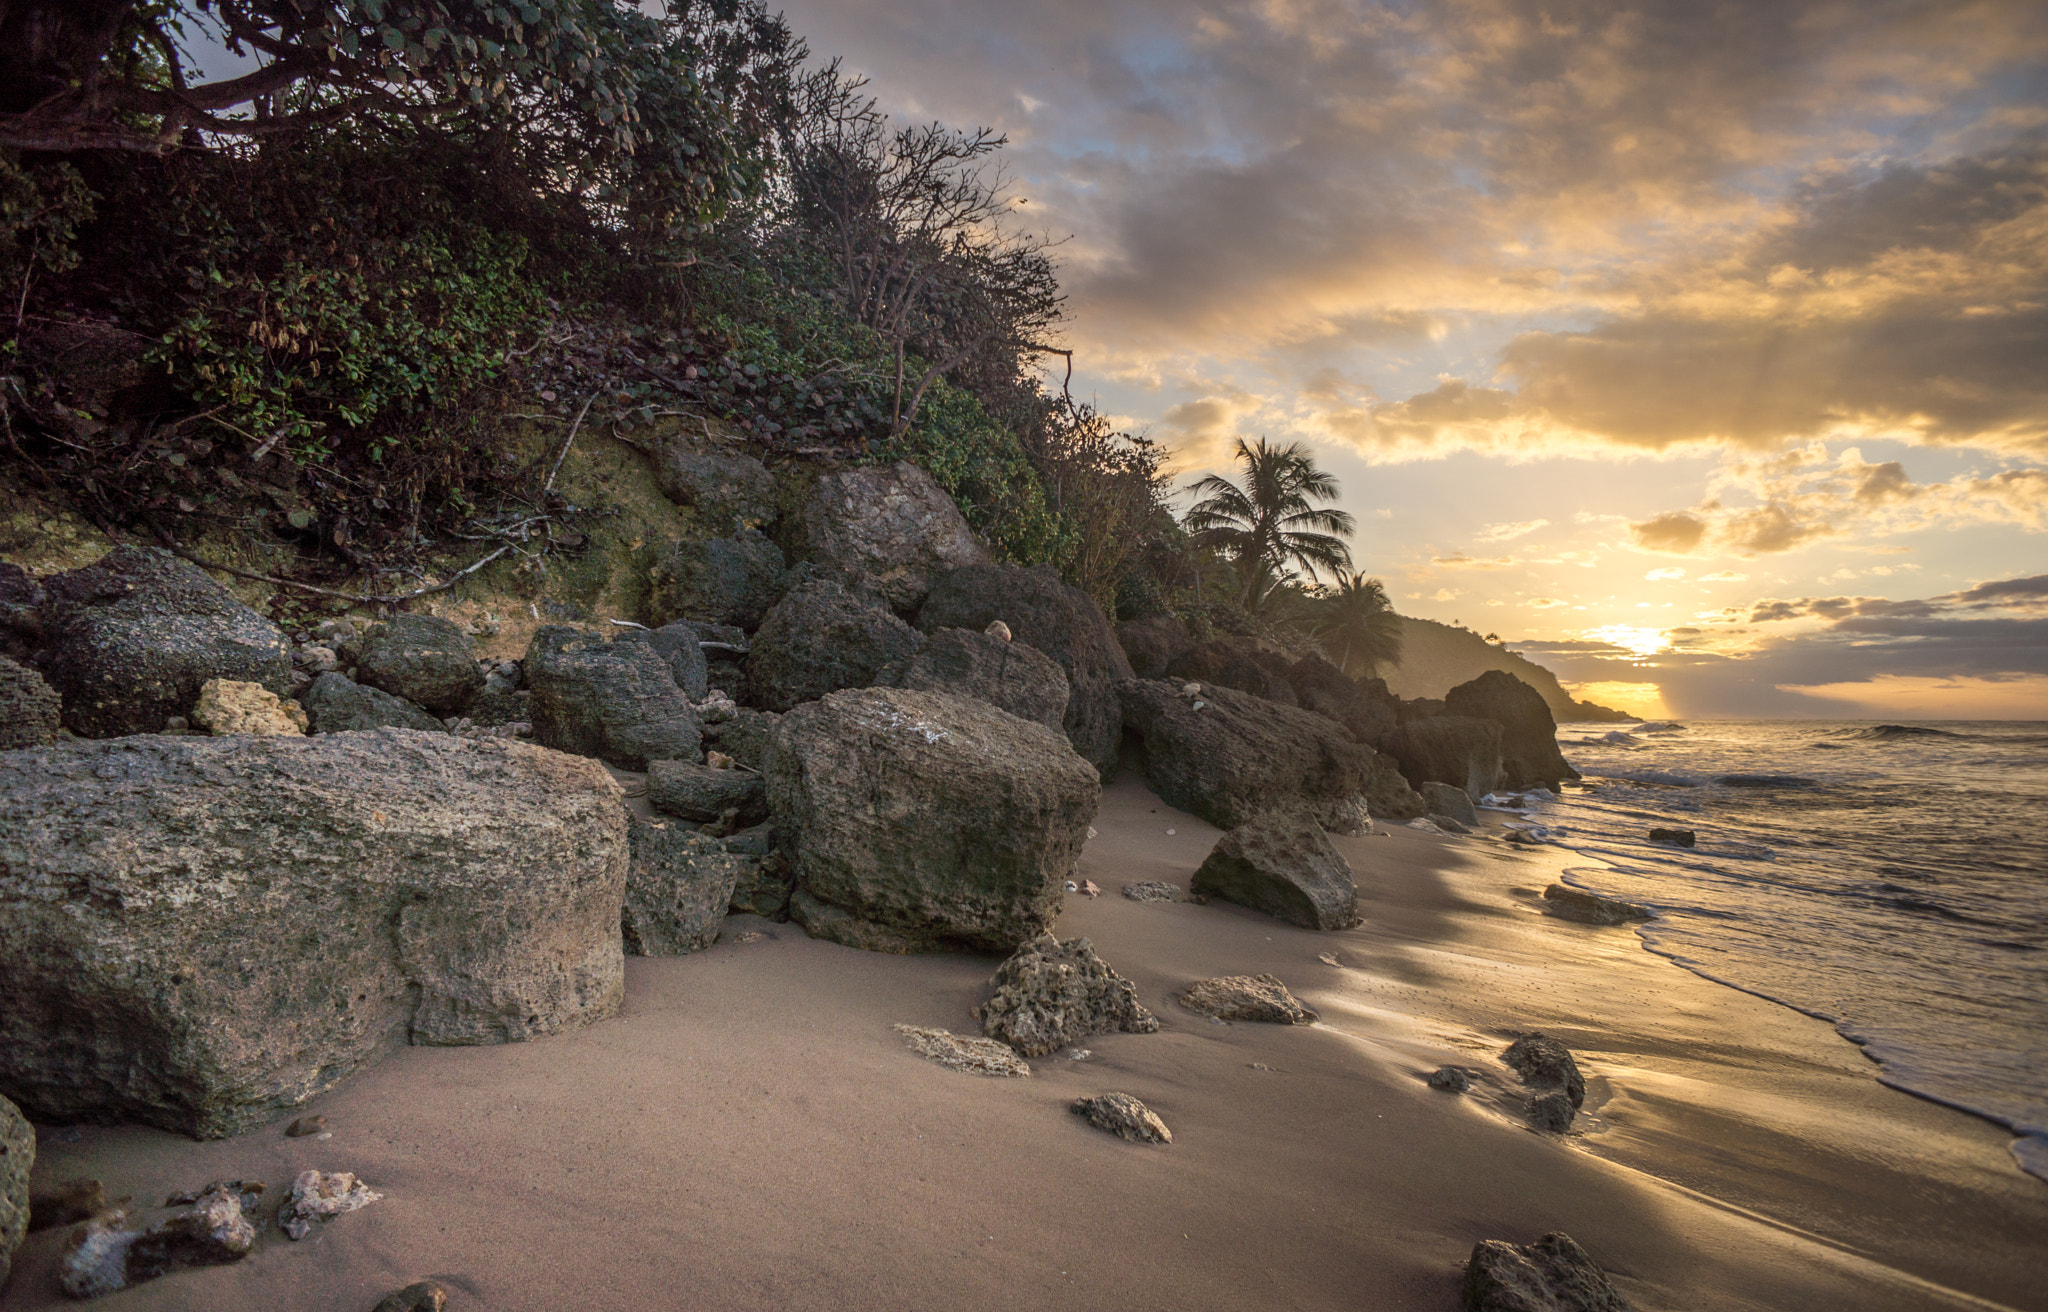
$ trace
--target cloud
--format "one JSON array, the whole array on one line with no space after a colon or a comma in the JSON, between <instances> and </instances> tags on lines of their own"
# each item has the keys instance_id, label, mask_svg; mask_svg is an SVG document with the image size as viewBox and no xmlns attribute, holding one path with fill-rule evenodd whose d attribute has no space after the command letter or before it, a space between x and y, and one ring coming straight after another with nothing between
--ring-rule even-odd
<instances>
[{"instance_id":1,"label":"cloud","mask_svg":"<svg viewBox=\"0 0 2048 1312\"><path fill-rule=\"evenodd\" d=\"M1676 554L1689 553L1699 549L1707 535L1708 523L1702 517L1688 512L1674 511L1658 515L1649 520L1629 525L1629 534L1636 544L1648 550Z\"/></svg>"},{"instance_id":2,"label":"cloud","mask_svg":"<svg viewBox=\"0 0 2048 1312\"><path fill-rule=\"evenodd\" d=\"M1992 607L2048 607L2048 574L1979 584L1954 595L1953 600L1957 605L1973 609Z\"/></svg>"},{"instance_id":3,"label":"cloud","mask_svg":"<svg viewBox=\"0 0 2048 1312\"><path fill-rule=\"evenodd\" d=\"M1708 583L1735 582L1748 580L1750 576L1744 573L1727 570L1724 570L1701 576L1700 581Z\"/></svg>"},{"instance_id":4,"label":"cloud","mask_svg":"<svg viewBox=\"0 0 2048 1312\"><path fill-rule=\"evenodd\" d=\"M1650 570L1644 576L1647 581L1662 581L1683 579L1687 572L1684 568L1677 567L1668 567Z\"/></svg>"},{"instance_id":5,"label":"cloud","mask_svg":"<svg viewBox=\"0 0 2048 1312\"><path fill-rule=\"evenodd\" d=\"M1513 557L1489 558L1474 558L1461 551L1447 555L1433 557L1430 562L1433 566L1445 568L1492 570L1509 568L1518 564Z\"/></svg>"},{"instance_id":6,"label":"cloud","mask_svg":"<svg viewBox=\"0 0 2048 1312\"><path fill-rule=\"evenodd\" d=\"M1479 541L1498 542L1512 540L1548 526L1551 522L1547 519L1539 518L1533 520L1489 525L1478 534Z\"/></svg>"}]
</instances>

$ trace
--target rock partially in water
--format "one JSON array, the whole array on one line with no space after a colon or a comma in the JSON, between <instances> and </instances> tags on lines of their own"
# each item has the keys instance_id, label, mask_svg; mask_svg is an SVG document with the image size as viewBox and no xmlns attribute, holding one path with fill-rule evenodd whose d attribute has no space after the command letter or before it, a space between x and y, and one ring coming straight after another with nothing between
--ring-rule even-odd
<instances>
[{"instance_id":1,"label":"rock partially in water","mask_svg":"<svg viewBox=\"0 0 2048 1312\"><path fill-rule=\"evenodd\" d=\"M1349 862L1334 850L1322 828L1303 813L1283 810L1254 817L1223 835L1190 880L1190 892L1229 901L1312 930L1346 929L1358 923L1356 887Z\"/></svg>"},{"instance_id":2,"label":"rock partially in water","mask_svg":"<svg viewBox=\"0 0 2048 1312\"><path fill-rule=\"evenodd\" d=\"M1319 1014L1296 999L1278 978L1268 973L1255 976L1235 976L1206 979L1188 986L1180 995L1181 1002L1194 1011L1227 1021L1236 1020L1282 1024L1306 1024L1319 1020Z\"/></svg>"},{"instance_id":3,"label":"rock partially in water","mask_svg":"<svg viewBox=\"0 0 2048 1312\"><path fill-rule=\"evenodd\" d=\"M291 1187L289 1198L279 1214L279 1226L291 1240L301 1240L317 1226L380 1200L384 1195L371 1189L351 1172L322 1173L316 1169L308 1169L297 1176Z\"/></svg>"},{"instance_id":4,"label":"rock partially in water","mask_svg":"<svg viewBox=\"0 0 2048 1312\"><path fill-rule=\"evenodd\" d=\"M1132 1142L1170 1144L1173 1136L1162 1120L1141 1101L1128 1093L1112 1092L1098 1096L1078 1098L1070 1107L1073 1112L1084 1117L1092 1125Z\"/></svg>"},{"instance_id":5,"label":"rock partially in water","mask_svg":"<svg viewBox=\"0 0 2048 1312\"><path fill-rule=\"evenodd\" d=\"M1577 1243L1562 1232L1552 1232L1531 1245L1517 1246L1503 1241L1487 1240L1476 1243L1468 1262L1462 1290L1464 1312L1630 1312L1631 1304Z\"/></svg>"},{"instance_id":6,"label":"rock partially in water","mask_svg":"<svg viewBox=\"0 0 2048 1312\"><path fill-rule=\"evenodd\" d=\"M1647 909L1637 905L1605 898L1560 884L1552 884L1545 889L1543 894L1552 915L1586 924L1611 926L1651 919L1651 914Z\"/></svg>"},{"instance_id":7,"label":"rock partially in water","mask_svg":"<svg viewBox=\"0 0 2048 1312\"><path fill-rule=\"evenodd\" d=\"M1029 1057L1043 1056L1093 1035L1111 1032L1152 1033L1160 1029L1157 1018L1137 1001L1134 986L1104 963L1085 936L1062 943L1049 933L1027 942L1000 967L991 981L995 994L972 1012L988 1036L999 1039Z\"/></svg>"},{"instance_id":8,"label":"rock partially in water","mask_svg":"<svg viewBox=\"0 0 2048 1312\"><path fill-rule=\"evenodd\" d=\"M892 1027L905 1038L906 1045L920 1056L950 1069L991 1077L1020 1077L1031 1075L1030 1067L1008 1045L992 1039L955 1035L943 1029L896 1024Z\"/></svg>"}]
</instances>

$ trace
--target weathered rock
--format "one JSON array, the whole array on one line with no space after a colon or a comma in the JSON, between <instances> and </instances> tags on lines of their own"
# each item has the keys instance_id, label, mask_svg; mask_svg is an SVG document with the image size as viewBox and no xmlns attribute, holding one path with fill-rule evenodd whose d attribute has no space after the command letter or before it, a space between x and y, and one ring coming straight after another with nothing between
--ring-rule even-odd
<instances>
[{"instance_id":1,"label":"weathered rock","mask_svg":"<svg viewBox=\"0 0 2048 1312\"><path fill-rule=\"evenodd\" d=\"M1530 1096L1524 1102L1524 1114L1531 1124L1539 1129L1554 1133L1563 1134L1569 1130L1575 1118L1576 1110L1567 1095L1561 1091L1553 1090L1549 1092Z\"/></svg>"},{"instance_id":2,"label":"weathered rock","mask_svg":"<svg viewBox=\"0 0 2048 1312\"><path fill-rule=\"evenodd\" d=\"M990 556L949 497L924 470L906 461L886 467L870 466L847 469L818 479L801 514L812 556L818 564L874 589L893 609L909 613L923 601L936 578L954 569L989 563Z\"/></svg>"},{"instance_id":3,"label":"weathered rock","mask_svg":"<svg viewBox=\"0 0 2048 1312\"><path fill-rule=\"evenodd\" d=\"M1255 976L1235 976L1206 979L1188 986L1179 996L1183 1004L1195 1011L1221 1019L1283 1024L1307 1024L1319 1019L1318 1013L1298 1001L1278 978L1268 973Z\"/></svg>"},{"instance_id":4,"label":"weathered rock","mask_svg":"<svg viewBox=\"0 0 2048 1312\"><path fill-rule=\"evenodd\" d=\"M1371 776L1365 796L1371 816L1389 820L1406 820L1425 814L1428 807L1421 794L1411 787L1394 760L1383 754L1375 754Z\"/></svg>"},{"instance_id":5,"label":"weathered rock","mask_svg":"<svg viewBox=\"0 0 2048 1312\"><path fill-rule=\"evenodd\" d=\"M63 723L75 733L96 738L158 731L170 716L187 714L209 678L253 681L282 696L293 690L288 642L277 628L243 605L199 569L161 550L123 545L91 565L45 579L50 660L44 669L64 702Z\"/></svg>"},{"instance_id":6,"label":"weathered rock","mask_svg":"<svg viewBox=\"0 0 2048 1312\"><path fill-rule=\"evenodd\" d=\"M37 671L0 655L0 751L45 745L55 741L61 718L61 698Z\"/></svg>"},{"instance_id":7,"label":"weathered rock","mask_svg":"<svg viewBox=\"0 0 2048 1312\"><path fill-rule=\"evenodd\" d=\"M657 486L672 502L696 510L700 522L713 532L728 533L744 528L757 528L777 518L777 489L774 477L762 462L749 456L726 454L680 438L665 445L655 460Z\"/></svg>"},{"instance_id":8,"label":"weathered rock","mask_svg":"<svg viewBox=\"0 0 2048 1312\"><path fill-rule=\"evenodd\" d=\"M1204 687L1198 696L1184 696L1175 682L1129 680L1119 685L1127 724L1141 737L1146 776L1154 791L1170 806L1193 812L1221 828L1231 829L1263 813L1300 808L1335 832L1355 831L1373 775L1375 753L1325 717L1260 699L1235 690Z\"/></svg>"},{"instance_id":9,"label":"weathered rock","mask_svg":"<svg viewBox=\"0 0 2048 1312\"><path fill-rule=\"evenodd\" d=\"M410 701L439 716L460 714L486 682L469 636L453 621L435 616L406 614L369 629L358 647L356 681Z\"/></svg>"},{"instance_id":10,"label":"weathered rock","mask_svg":"<svg viewBox=\"0 0 2048 1312\"><path fill-rule=\"evenodd\" d=\"M1160 881L1140 881L1125 884L1122 891L1125 898L1146 903L1169 903L1185 901L1182 890L1173 884Z\"/></svg>"},{"instance_id":11,"label":"weathered rock","mask_svg":"<svg viewBox=\"0 0 2048 1312\"><path fill-rule=\"evenodd\" d=\"M1552 1232L1531 1245L1519 1246L1493 1239L1476 1243L1467 1265L1462 1291L1464 1312L1630 1312L1631 1305L1579 1245L1562 1232Z\"/></svg>"},{"instance_id":12,"label":"weathered rock","mask_svg":"<svg viewBox=\"0 0 2048 1312\"><path fill-rule=\"evenodd\" d=\"M993 1077L1020 1077L1030 1075L1030 1067L1007 1045L991 1039L955 1035L943 1029L896 1024L892 1028L905 1038L907 1046L919 1055L950 1069Z\"/></svg>"},{"instance_id":13,"label":"weathered rock","mask_svg":"<svg viewBox=\"0 0 2048 1312\"><path fill-rule=\"evenodd\" d=\"M914 690L953 693L978 698L1021 718L1032 720L1061 732L1070 691L1066 675L1054 661L1026 643L960 629L941 628L930 635L925 647L912 658L897 685Z\"/></svg>"},{"instance_id":14,"label":"weathered rock","mask_svg":"<svg viewBox=\"0 0 2048 1312\"><path fill-rule=\"evenodd\" d=\"M28 1231L31 1212L29 1180L36 1154L36 1132L12 1101L0 1095L0 1289L4 1289L14 1253Z\"/></svg>"},{"instance_id":15,"label":"weathered rock","mask_svg":"<svg viewBox=\"0 0 2048 1312\"><path fill-rule=\"evenodd\" d=\"M1459 716L1434 716L1405 721L1381 739L1380 749L1395 760L1405 778L1417 788L1431 781L1456 786L1474 798L1498 788L1501 776L1500 726L1489 720Z\"/></svg>"},{"instance_id":16,"label":"weathered rock","mask_svg":"<svg viewBox=\"0 0 2048 1312\"><path fill-rule=\"evenodd\" d=\"M189 1207L144 1230L128 1229L126 1214L118 1209L100 1214L70 1240L59 1271L59 1288L72 1297L82 1299L102 1296L186 1268L239 1261L253 1249L257 1232L255 1211L263 1186L229 1181L212 1183L191 1199Z\"/></svg>"},{"instance_id":17,"label":"weathered rock","mask_svg":"<svg viewBox=\"0 0 2048 1312\"><path fill-rule=\"evenodd\" d=\"M355 683L338 672L319 675L303 695L302 703L309 717L312 732L324 734L390 727L432 732L443 732L443 725L422 708L383 691Z\"/></svg>"},{"instance_id":18,"label":"weathered rock","mask_svg":"<svg viewBox=\"0 0 2048 1312\"><path fill-rule=\"evenodd\" d=\"M351 1172L322 1173L316 1169L309 1169L296 1176L278 1219L280 1228L291 1240L301 1240L316 1227L381 1199L383 1195L371 1189Z\"/></svg>"},{"instance_id":19,"label":"weathered rock","mask_svg":"<svg viewBox=\"0 0 2048 1312\"><path fill-rule=\"evenodd\" d=\"M1135 987L1101 960L1086 937L1061 942L1048 933L1026 943L1000 967L991 981L995 994L972 1012L983 1023L984 1033L1006 1043L1027 1057L1043 1056L1096 1034L1112 1032L1153 1033L1159 1029L1158 1019L1137 1001Z\"/></svg>"},{"instance_id":20,"label":"weathered rock","mask_svg":"<svg viewBox=\"0 0 2048 1312\"><path fill-rule=\"evenodd\" d=\"M449 1295L444 1287L433 1281L420 1281L387 1295L373 1308L371 1312L445 1312Z\"/></svg>"},{"instance_id":21,"label":"weathered rock","mask_svg":"<svg viewBox=\"0 0 2048 1312\"><path fill-rule=\"evenodd\" d=\"M26 665L31 655L42 643L45 623L42 611L48 597L39 580L25 568L10 561L0 560L0 655Z\"/></svg>"},{"instance_id":22,"label":"weathered rock","mask_svg":"<svg viewBox=\"0 0 2048 1312\"><path fill-rule=\"evenodd\" d=\"M1298 660L1287 672L1287 678L1301 706L1339 722L1360 741L1376 747L1384 735L1392 731L1398 721L1389 695L1384 694L1385 684L1375 679L1369 687L1354 680L1323 658L1311 655Z\"/></svg>"},{"instance_id":23,"label":"weathered rock","mask_svg":"<svg viewBox=\"0 0 2048 1312\"><path fill-rule=\"evenodd\" d=\"M1434 815L1427 817L1428 822L1435 826L1440 833L1459 835L1466 835L1472 832L1470 828L1461 822L1447 815Z\"/></svg>"},{"instance_id":24,"label":"weathered rock","mask_svg":"<svg viewBox=\"0 0 2048 1312\"><path fill-rule=\"evenodd\" d=\"M1468 1091L1471 1085L1470 1073L1462 1068L1454 1066L1442 1066L1427 1077L1427 1084L1432 1088L1455 1093L1463 1093Z\"/></svg>"},{"instance_id":25,"label":"weathered rock","mask_svg":"<svg viewBox=\"0 0 2048 1312\"><path fill-rule=\"evenodd\" d=\"M679 622L656 629L625 629L619 636L618 641L639 641L650 645L667 664L677 684L693 702L701 701L708 695L708 667L695 624Z\"/></svg>"},{"instance_id":26,"label":"weathered rock","mask_svg":"<svg viewBox=\"0 0 2048 1312\"><path fill-rule=\"evenodd\" d=\"M303 1103L394 1043L469 1044L523 1040L612 1013L623 991L618 929L628 856L620 789L598 765L515 742L385 730L304 738L141 737L0 753L0 959L10 963L0 999L0 1089L40 1120L138 1121L207 1138L228 1135Z\"/></svg>"},{"instance_id":27,"label":"weathered rock","mask_svg":"<svg viewBox=\"0 0 2048 1312\"><path fill-rule=\"evenodd\" d=\"M564 626L546 626L535 632L522 666L531 689L534 737L542 745L579 755L598 757L624 770L643 770L654 760L702 761L701 728L688 698L654 648L643 642L605 642L601 637Z\"/></svg>"},{"instance_id":28,"label":"weathered rock","mask_svg":"<svg viewBox=\"0 0 2048 1312\"><path fill-rule=\"evenodd\" d=\"M738 822L746 827L760 823L767 814L763 776L748 770L715 769L711 766L678 761L651 762L647 772L648 804L656 810L683 819L706 823L719 820L728 810L738 810Z\"/></svg>"},{"instance_id":29,"label":"weathered rock","mask_svg":"<svg viewBox=\"0 0 2048 1312\"><path fill-rule=\"evenodd\" d=\"M680 956L709 947L718 939L720 922L727 913L739 878L759 861L727 852L721 840L700 835L671 822L633 820L629 830L631 858L620 921L625 951L636 956Z\"/></svg>"},{"instance_id":30,"label":"weathered rock","mask_svg":"<svg viewBox=\"0 0 2048 1312\"><path fill-rule=\"evenodd\" d=\"M1008 952L1049 929L1099 803L1100 786L1094 772L1059 734L970 698L894 689L838 692L787 713L777 728L767 767L769 804L780 840L797 873L791 913L815 936L880 950L913 951L961 947Z\"/></svg>"},{"instance_id":31,"label":"weathered rock","mask_svg":"<svg viewBox=\"0 0 2048 1312\"><path fill-rule=\"evenodd\" d=\"M30 1233L85 1221L109 1208L102 1180L75 1178L58 1182L40 1191L31 1191L28 1202L28 1229Z\"/></svg>"},{"instance_id":32,"label":"weathered rock","mask_svg":"<svg viewBox=\"0 0 2048 1312\"><path fill-rule=\"evenodd\" d=\"M1417 789L1427 808L1426 813L1432 816L1443 815L1454 819L1467 826L1475 826L1479 823L1476 809L1470 796L1461 787L1440 781L1426 781Z\"/></svg>"},{"instance_id":33,"label":"weathered rock","mask_svg":"<svg viewBox=\"0 0 2048 1312\"><path fill-rule=\"evenodd\" d=\"M283 699L258 684L224 679L210 679L204 685L192 711L191 722L217 736L244 735L265 736L302 735L308 732L309 722L305 708L297 702Z\"/></svg>"},{"instance_id":34,"label":"weathered rock","mask_svg":"<svg viewBox=\"0 0 2048 1312\"><path fill-rule=\"evenodd\" d=\"M1508 788L1523 789L1541 786L1555 792L1563 779L1578 779L1580 774L1563 759L1556 742L1556 724L1549 707L1540 694L1516 677L1501 670L1489 670L1474 680L1451 689L1444 698L1446 714L1489 720L1500 725L1503 783Z\"/></svg>"},{"instance_id":35,"label":"weathered rock","mask_svg":"<svg viewBox=\"0 0 2048 1312\"><path fill-rule=\"evenodd\" d=\"M294 1119L286 1128L285 1133L287 1137L298 1138L315 1136L327 1132L327 1121L325 1116L317 1114Z\"/></svg>"},{"instance_id":36,"label":"weathered rock","mask_svg":"<svg viewBox=\"0 0 2048 1312\"><path fill-rule=\"evenodd\" d=\"M732 758L735 764L756 771L764 770L768 747L780 718L778 714L739 706L728 713L723 719L709 728L707 732L718 748Z\"/></svg>"},{"instance_id":37,"label":"weathered rock","mask_svg":"<svg viewBox=\"0 0 2048 1312\"><path fill-rule=\"evenodd\" d=\"M792 893L793 874L784 855L778 852L750 862L737 879L728 910L733 914L751 914L774 920L787 919Z\"/></svg>"},{"instance_id":38,"label":"weathered rock","mask_svg":"<svg viewBox=\"0 0 2048 1312\"><path fill-rule=\"evenodd\" d=\"M998 619L1007 623L1016 639L1050 656L1068 676L1070 692L1064 719L1064 729L1074 748L1106 778L1114 769L1122 731L1122 709L1116 692L1119 681L1132 676L1129 664L1105 616L1087 595L1063 582L1051 566L1029 567L979 565L953 571L937 579L918 616L918 627L928 634L946 627L979 630Z\"/></svg>"},{"instance_id":39,"label":"weathered rock","mask_svg":"<svg viewBox=\"0 0 2048 1312\"><path fill-rule=\"evenodd\" d=\"M1692 830L1672 828L1652 828L1649 832L1649 840L1655 842L1662 842L1689 848L1696 845L1696 834Z\"/></svg>"},{"instance_id":40,"label":"weathered rock","mask_svg":"<svg viewBox=\"0 0 2048 1312\"><path fill-rule=\"evenodd\" d=\"M1284 662L1279 672L1268 663L1258 659L1259 652L1247 639L1210 639L1197 644L1168 663L1168 678L1201 682L1207 688L1220 687L1234 689L1284 706L1297 707L1300 702L1284 673Z\"/></svg>"},{"instance_id":41,"label":"weathered rock","mask_svg":"<svg viewBox=\"0 0 2048 1312\"><path fill-rule=\"evenodd\" d=\"M871 687L891 663L908 662L923 645L923 637L889 611L856 597L832 580L813 580L793 589L767 616L755 636L748 660L749 682L755 701L779 713L838 690Z\"/></svg>"},{"instance_id":42,"label":"weathered rock","mask_svg":"<svg viewBox=\"0 0 2048 1312\"><path fill-rule=\"evenodd\" d=\"M1196 640L1182 621L1172 615L1160 615L1118 624L1114 633L1131 666L1135 677L1146 679L1164 678L1171 663L1196 645Z\"/></svg>"},{"instance_id":43,"label":"weathered rock","mask_svg":"<svg viewBox=\"0 0 2048 1312\"><path fill-rule=\"evenodd\" d=\"M759 532L745 530L733 537L680 541L649 569L647 607L654 622L662 626L682 619L754 630L788 589L784 555L775 544Z\"/></svg>"},{"instance_id":44,"label":"weathered rock","mask_svg":"<svg viewBox=\"0 0 2048 1312\"><path fill-rule=\"evenodd\" d=\"M1543 892L1550 914L1587 924L1609 926L1651 919L1651 913L1641 906L1602 897L1560 884L1551 884Z\"/></svg>"},{"instance_id":45,"label":"weathered rock","mask_svg":"<svg viewBox=\"0 0 2048 1312\"><path fill-rule=\"evenodd\" d=\"M1534 1093L1525 1107L1533 1123L1559 1133L1569 1128L1575 1111L1584 1103L1585 1083L1571 1052L1561 1042L1540 1033L1533 1033L1516 1039L1504 1053L1503 1060ZM1558 1095L1561 1101L1548 1098L1552 1094Z\"/></svg>"},{"instance_id":46,"label":"weathered rock","mask_svg":"<svg viewBox=\"0 0 2048 1312\"><path fill-rule=\"evenodd\" d=\"M1356 887L1351 866L1333 847L1317 823L1298 812L1274 812L1253 818L1224 834L1191 879L1190 892L1235 903L1306 928L1325 930L1348 928L1358 923Z\"/></svg>"},{"instance_id":47,"label":"weathered rock","mask_svg":"<svg viewBox=\"0 0 2048 1312\"><path fill-rule=\"evenodd\" d=\"M1112 1092L1100 1096L1079 1098L1070 1106L1073 1112L1084 1117L1090 1124L1133 1142L1171 1144L1172 1136L1164 1122L1141 1101L1128 1093Z\"/></svg>"}]
</instances>

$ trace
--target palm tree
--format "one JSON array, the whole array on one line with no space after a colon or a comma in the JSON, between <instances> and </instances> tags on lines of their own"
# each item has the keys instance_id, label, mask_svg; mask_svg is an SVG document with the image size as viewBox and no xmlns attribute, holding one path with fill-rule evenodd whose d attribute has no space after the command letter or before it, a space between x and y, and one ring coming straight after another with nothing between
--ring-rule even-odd
<instances>
[{"instance_id":1,"label":"palm tree","mask_svg":"<svg viewBox=\"0 0 2048 1312\"><path fill-rule=\"evenodd\" d=\"M1382 582L1357 572L1340 574L1337 588L1327 593L1319 604L1323 613L1317 636L1340 645L1339 669L1349 676L1352 657L1359 657L1368 676L1383 664L1399 664L1402 653L1402 619L1393 610Z\"/></svg>"},{"instance_id":2,"label":"palm tree","mask_svg":"<svg viewBox=\"0 0 2048 1312\"><path fill-rule=\"evenodd\" d=\"M1262 437L1253 446L1240 437L1236 442L1235 460L1243 472L1242 486L1216 474L1196 481L1189 490L1203 498L1190 509L1183 523L1201 541L1237 561L1242 577L1238 605L1247 607L1270 591L1273 583L1295 565L1314 579L1319 568L1341 573L1351 565L1349 548L1339 536L1354 532L1354 519L1345 511L1312 505L1337 499L1337 480L1317 467L1308 449L1298 442L1278 448Z\"/></svg>"}]
</instances>

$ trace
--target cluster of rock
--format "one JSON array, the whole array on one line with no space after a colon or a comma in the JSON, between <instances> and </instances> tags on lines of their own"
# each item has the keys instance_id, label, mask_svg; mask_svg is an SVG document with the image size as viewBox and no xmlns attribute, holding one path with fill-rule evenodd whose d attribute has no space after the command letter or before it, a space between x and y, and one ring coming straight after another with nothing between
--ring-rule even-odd
<instances>
[{"instance_id":1,"label":"cluster of rock","mask_svg":"<svg viewBox=\"0 0 2048 1312\"><path fill-rule=\"evenodd\" d=\"M1516 1072L1530 1092L1523 1109L1531 1123L1541 1129L1562 1134L1569 1129L1586 1095L1585 1081L1570 1050L1560 1041L1539 1032L1518 1037L1503 1054L1503 1061Z\"/></svg>"}]
</instances>

